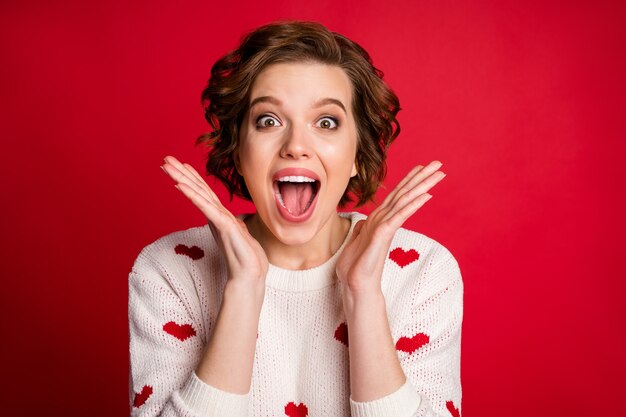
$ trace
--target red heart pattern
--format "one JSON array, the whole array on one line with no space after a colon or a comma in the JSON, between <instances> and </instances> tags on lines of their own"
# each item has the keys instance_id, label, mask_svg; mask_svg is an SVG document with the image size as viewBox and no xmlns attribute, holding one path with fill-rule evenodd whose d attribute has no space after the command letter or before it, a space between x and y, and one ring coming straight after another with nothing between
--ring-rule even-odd
<instances>
[{"instance_id":1,"label":"red heart pattern","mask_svg":"<svg viewBox=\"0 0 626 417\"><path fill-rule=\"evenodd\" d=\"M308 410L306 406L302 403L296 406L297 405L293 402L289 402L285 407L285 414L289 417L306 417L308 414Z\"/></svg>"},{"instance_id":2,"label":"red heart pattern","mask_svg":"<svg viewBox=\"0 0 626 417\"><path fill-rule=\"evenodd\" d=\"M153 390L151 386L144 386L141 391L140 393L135 393L133 404L134 408L138 408L144 404L152 394Z\"/></svg>"},{"instance_id":3,"label":"red heart pattern","mask_svg":"<svg viewBox=\"0 0 626 417\"><path fill-rule=\"evenodd\" d=\"M449 411L452 416L455 417L460 417L460 413L458 409L458 408L455 407L453 401L447 401L446 403L446 407Z\"/></svg>"},{"instance_id":4,"label":"red heart pattern","mask_svg":"<svg viewBox=\"0 0 626 417\"><path fill-rule=\"evenodd\" d=\"M416 250L412 249L406 251L398 246L397 248L393 249L389 254L389 258L397 264L402 268L410 264L419 259L419 254Z\"/></svg>"},{"instance_id":5,"label":"red heart pattern","mask_svg":"<svg viewBox=\"0 0 626 417\"><path fill-rule=\"evenodd\" d=\"M167 333L173 336L182 341L183 341L191 337L196 335L196 331L190 324L186 324L180 325L172 321L171 321L163 325L163 330Z\"/></svg>"},{"instance_id":6,"label":"red heart pattern","mask_svg":"<svg viewBox=\"0 0 626 417\"><path fill-rule=\"evenodd\" d=\"M410 354L412 353L429 342L429 336L423 333L418 333L410 338L404 337L400 337L396 343L396 349L400 351L406 352Z\"/></svg>"},{"instance_id":7,"label":"red heart pattern","mask_svg":"<svg viewBox=\"0 0 626 417\"><path fill-rule=\"evenodd\" d=\"M348 332L347 323L343 322L337 328L334 333L334 338L348 347L349 345L348 336Z\"/></svg>"},{"instance_id":8,"label":"red heart pattern","mask_svg":"<svg viewBox=\"0 0 626 417\"><path fill-rule=\"evenodd\" d=\"M178 244L175 248L175 253L181 255L187 256L193 260L197 260L204 257L204 251L197 246L193 246L189 247L183 244Z\"/></svg>"}]
</instances>

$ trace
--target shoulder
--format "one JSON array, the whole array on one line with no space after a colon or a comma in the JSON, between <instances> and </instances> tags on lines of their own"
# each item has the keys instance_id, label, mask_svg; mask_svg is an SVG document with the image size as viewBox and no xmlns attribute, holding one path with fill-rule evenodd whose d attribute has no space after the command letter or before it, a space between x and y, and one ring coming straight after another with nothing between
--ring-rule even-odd
<instances>
[{"instance_id":1,"label":"shoulder","mask_svg":"<svg viewBox=\"0 0 626 417\"><path fill-rule=\"evenodd\" d=\"M439 264L446 263L455 265L458 269L458 262L449 250L442 244L436 240L422 233L404 228L399 228L395 234L390 249L388 258L403 269L415 263L424 264ZM340 215L352 220L352 225L359 221L367 219L367 215L357 212L347 212Z\"/></svg>"},{"instance_id":2,"label":"shoulder","mask_svg":"<svg viewBox=\"0 0 626 417\"><path fill-rule=\"evenodd\" d=\"M422 233L402 228L396 232L386 260L386 267L388 286L399 291L406 291L412 293L414 303L420 303L446 293L454 296L454 303L460 306L462 302L463 282L459 264L449 249L436 240Z\"/></svg>"},{"instance_id":3,"label":"shoulder","mask_svg":"<svg viewBox=\"0 0 626 417\"><path fill-rule=\"evenodd\" d=\"M172 284L172 279L181 279L195 269L208 258L214 258L219 250L207 225L173 232L159 238L142 249L135 260L130 273L131 282L134 276L153 281L161 281L160 284Z\"/></svg>"},{"instance_id":4,"label":"shoulder","mask_svg":"<svg viewBox=\"0 0 626 417\"><path fill-rule=\"evenodd\" d=\"M395 235L390 250L390 258L393 260L397 258L399 259L403 257L411 259L411 256L402 254L414 251L420 260L431 265L452 264L458 268L458 262L451 252L442 244L436 240L422 233L404 228L400 228Z\"/></svg>"},{"instance_id":5,"label":"shoulder","mask_svg":"<svg viewBox=\"0 0 626 417\"><path fill-rule=\"evenodd\" d=\"M462 317L464 285L459 265L456 259L448 248L436 240L422 233L404 228L400 228L394 236L388 252L381 280L381 287L388 306L390 323L394 326L401 326L407 322L418 322L426 317L438 321L445 310L452 313L455 317Z\"/></svg>"},{"instance_id":6,"label":"shoulder","mask_svg":"<svg viewBox=\"0 0 626 417\"><path fill-rule=\"evenodd\" d=\"M436 240L422 233L404 228L399 228L395 234L388 252L381 284L385 292L390 296L398 296L404 292L412 292L419 293L419 299L451 289L456 287L462 294L463 284L459 264L449 249ZM355 212L342 214L352 219L353 224L358 221L368 217L360 213Z\"/></svg>"}]
</instances>

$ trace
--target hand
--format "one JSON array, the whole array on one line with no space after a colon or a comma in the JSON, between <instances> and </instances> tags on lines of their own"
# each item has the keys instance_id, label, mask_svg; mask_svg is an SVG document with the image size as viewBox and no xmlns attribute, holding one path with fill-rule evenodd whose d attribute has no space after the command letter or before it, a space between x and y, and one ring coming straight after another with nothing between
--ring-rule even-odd
<instances>
[{"instance_id":1,"label":"hand","mask_svg":"<svg viewBox=\"0 0 626 417\"><path fill-rule=\"evenodd\" d=\"M395 233L405 221L427 202L432 196L426 192L445 177L444 173L437 170L443 165L438 161L433 161L425 167L419 165L412 169L385 199L382 204L371 213L366 220L358 222L355 226L350 240L344 249L336 265L336 273L344 289L344 294L348 293L355 294L365 292L380 291L380 283L385 260Z\"/></svg>"},{"instance_id":2,"label":"hand","mask_svg":"<svg viewBox=\"0 0 626 417\"><path fill-rule=\"evenodd\" d=\"M228 267L229 277L232 281L253 284L258 288L262 283L263 289L268 268L268 260L264 251L258 242L250 234L244 222L236 217L222 205L216 195L192 166L188 164L180 162L172 156L166 156L162 168L177 184L176 187L204 214L208 221L211 232L225 257Z\"/></svg>"}]
</instances>

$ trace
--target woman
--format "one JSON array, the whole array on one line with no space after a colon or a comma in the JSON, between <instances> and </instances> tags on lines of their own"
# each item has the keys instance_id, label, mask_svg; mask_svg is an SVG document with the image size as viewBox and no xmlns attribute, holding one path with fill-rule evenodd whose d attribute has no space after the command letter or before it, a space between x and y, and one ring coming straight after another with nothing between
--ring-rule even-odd
<instances>
[{"instance_id":1,"label":"woman","mask_svg":"<svg viewBox=\"0 0 626 417\"><path fill-rule=\"evenodd\" d=\"M144 416L408 416L461 415L460 355L463 285L457 262L446 248L428 237L400 228L431 196L428 191L444 177L438 161L414 168L370 215L336 212L354 196L359 206L371 199L383 179L386 149L399 133L397 97L385 84L366 52L355 43L313 22L282 22L261 27L244 38L240 47L215 63L203 98L212 131L198 140L210 144L207 171L222 180L232 193L252 200L258 212L237 217L224 208L202 177L190 166L168 155L162 167L179 189L208 218L208 225L170 234L144 248L131 271L129 300L132 414Z\"/></svg>"}]
</instances>

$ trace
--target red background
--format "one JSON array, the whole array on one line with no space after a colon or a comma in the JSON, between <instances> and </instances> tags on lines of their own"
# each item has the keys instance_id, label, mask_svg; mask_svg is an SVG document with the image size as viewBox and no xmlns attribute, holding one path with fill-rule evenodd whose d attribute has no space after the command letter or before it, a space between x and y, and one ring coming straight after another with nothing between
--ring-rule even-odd
<instances>
[{"instance_id":1,"label":"red background","mask_svg":"<svg viewBox=\"0 0 626 417\"><path fill-rule=\"evenodd\" d=\"M3 286L1 293L3 416L65 415L111 416L128 414L127 275L139 249L168 232L203 224L204 217L179 193L158 166L168 153L201 167L205 151L194 147L194 138L206 130L199 99L212 63L235 45L243 33L277 18L315 19L363 44L401 99L402 134L391 150L387 185L394 185L412 165L440 159L448 177L433 190L434 198L406 224L450 248L460 264L466 286L462 349L463 416L468 417L554 415L585 416L623 414L626 335L625 280L623 257L625 222L625 69L626 9L621 2L468 1L344 2L317 1L298 4L286 1L176 2L67 2L3 1L0 5L0 116L2 135L2 244ZM233 202L234 212L251 207Z\"/></svg>"}]
</instances>

